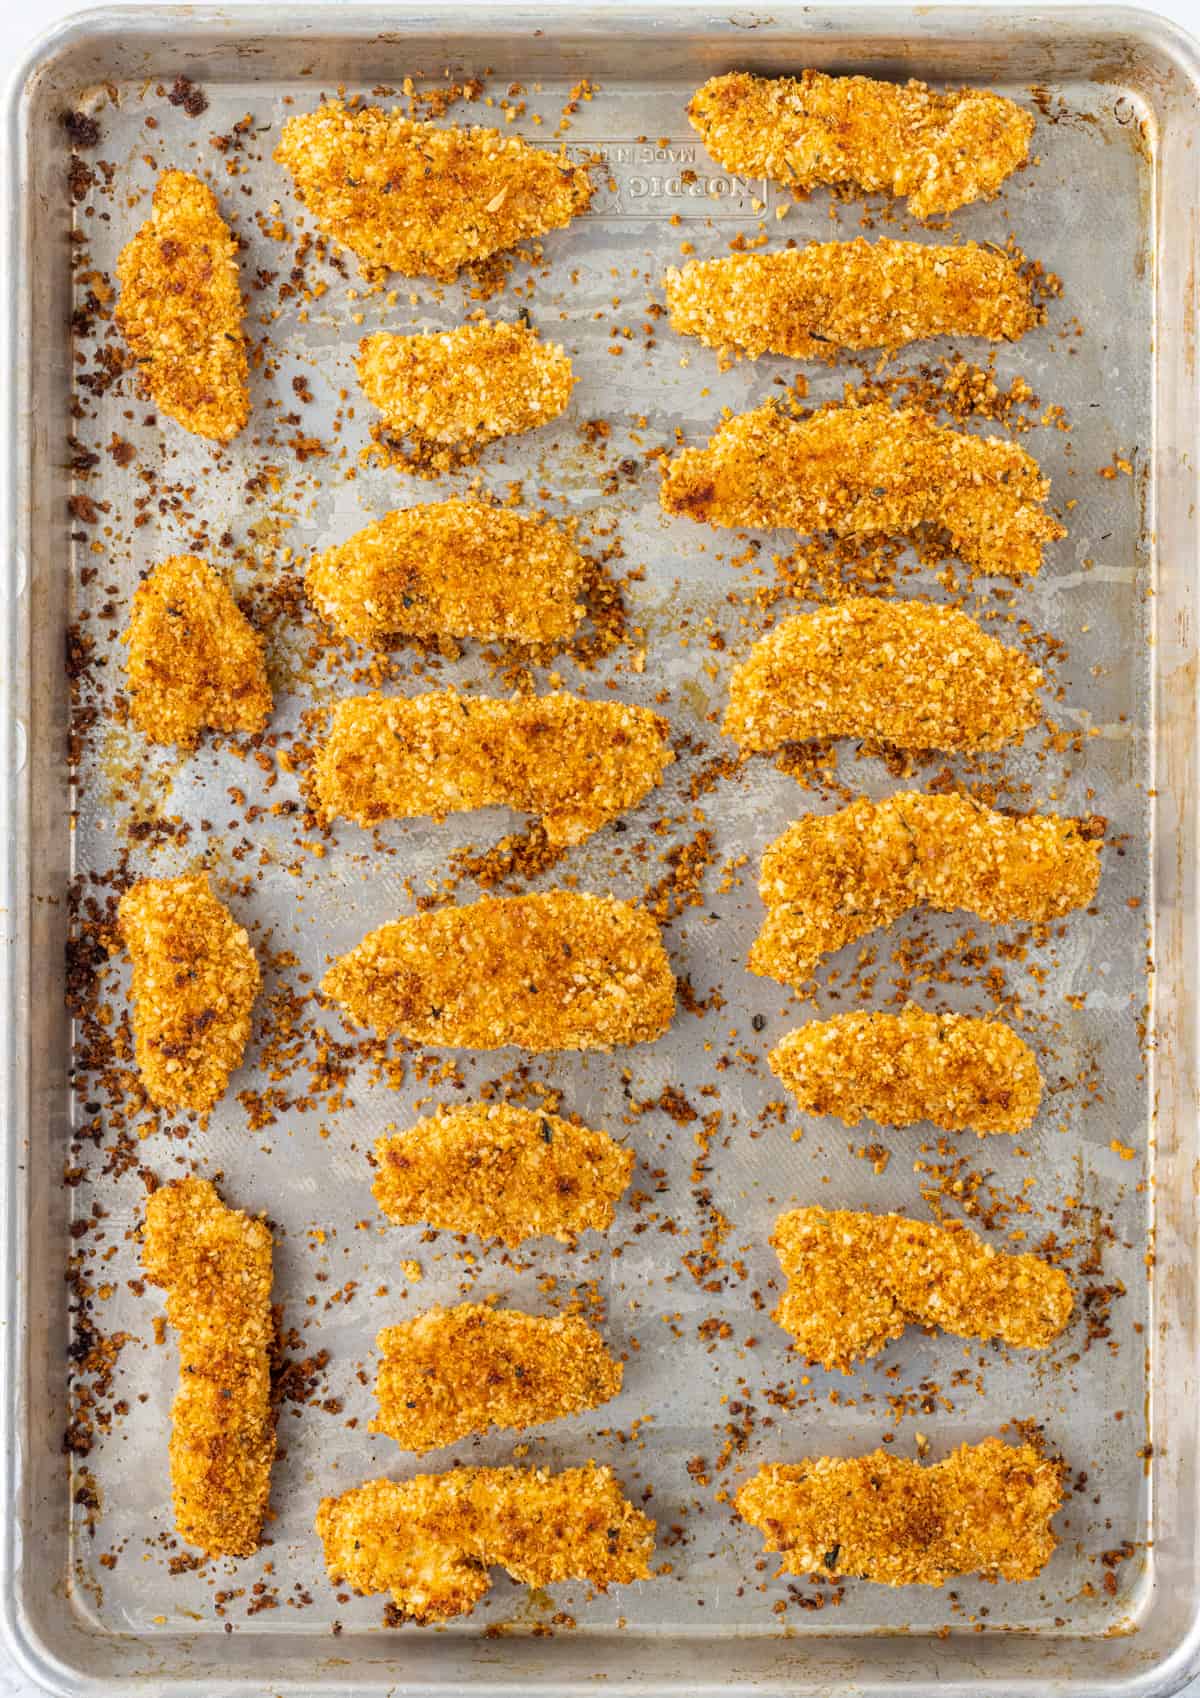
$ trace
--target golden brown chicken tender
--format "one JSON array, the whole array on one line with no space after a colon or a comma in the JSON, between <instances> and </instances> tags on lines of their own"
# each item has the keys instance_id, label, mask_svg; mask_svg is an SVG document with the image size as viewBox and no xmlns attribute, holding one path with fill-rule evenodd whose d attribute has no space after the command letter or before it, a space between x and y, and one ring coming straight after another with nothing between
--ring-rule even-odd
<instances>
[{"instance_id":1,"label":"golden brown chicken tender","mask_svg":"<svg viewBox=\"0 0 1200 1698\"><path fill-rule=\"evenodd\" d=\"M165 1288L168 1321L179 1331L179 1389L173 1405L170 1458L178 1536L213 1556L247 1556L257 1550L267 1506L276 1445L270 1374L276 1328L271 1301L273 1240L267 1225L223 1204L210 1182L191 1177L159 1187L147 1200L142 1260L147 1279Z\"/></svg>"},{"instance_id":2,"label":"golden brown chicken tender","mask_svg":"<svg viewBox=\"0 0 1200 1698\"><path fill-rule=\"evenodd\" d=\"M136 359L143 386L156 406L188 431L225 444L244 427L251 411L236 240L222 219L213 192L194 175L174 170L162 173L154 190L152 215L121 252L116 266L121 293L115 313L117 325Z\"/></svg>"}]
</instances>

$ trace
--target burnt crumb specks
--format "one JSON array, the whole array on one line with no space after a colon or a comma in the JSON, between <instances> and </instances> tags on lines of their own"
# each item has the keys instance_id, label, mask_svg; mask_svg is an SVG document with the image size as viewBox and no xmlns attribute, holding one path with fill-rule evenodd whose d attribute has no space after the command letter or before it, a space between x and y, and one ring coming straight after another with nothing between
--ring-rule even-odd
<instances>
[{"instance_id":1,"label":"burnt crumb specks","mask_svg":"<svg viewBox=\"0 0 1200 1698\"><path fill-rule=\"evenodd\" d=\"M204 91L183 74L175 78L167 97L171 105L182 109L189 118L196 118L202 115L208 108L209 103Z\"/></svg>"}]
</instances>

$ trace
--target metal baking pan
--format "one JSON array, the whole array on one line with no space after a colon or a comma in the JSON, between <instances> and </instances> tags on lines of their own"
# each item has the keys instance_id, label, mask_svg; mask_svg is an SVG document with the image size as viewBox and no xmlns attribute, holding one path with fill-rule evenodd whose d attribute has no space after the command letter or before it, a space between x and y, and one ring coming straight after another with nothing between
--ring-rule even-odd
<instances>
[{"instance_id":1,"label":"metal baking pan","mask_svg":"<svg viewBox=\"0 0 1200 1698\"><path fill-rule=\"evenodd\" d=\"M1171 27L1139 11L880 8L607 9L495 6L98 9L56 29L16 71L7 106L5 551L1 781L7 816L3 903L4 1624L15 1655L36 1680L60 1693L660 1693L1173 1692L1200 1660L1197 1488L1196 511L1197 48ZM1034 167L951 221L956 233L1019 244L1064 280L1046 326L996 357L998 381L1020 376L1072 425L1037 424L1023 440L1047 467L1070 529L1036 583L970 601L999 631L1055 634L1053 720L1078 743L1023 750L988 766L1009 801L1105 815L1110 842L1098 908L1004 959L1006 1007L1038 1049L1052 1089L1032 1135L1012 1142L886 1135L887 1168L854 1152L875 1133L772 1114L765 1050L808 1009L739 967L759 914L753 876L759 851L797 812L837 802L761 761L702 796L714 864L666 933L677 971L726 999L644 1052L531 1061L527 1075L635 1145L642 1202L624 1205L611 1238L507 1258L379 1224L365 1154L380 1129L456 1092L446 1081L355 1068L340 1112L323 1097L254 1129L233 1091L204 1131L122 1140L73 1085L63 966L71 883L116 866L165 875L202 853L271 961L269 991L413 903L459 847L492 843L513 823L494 816L336 836L323 862L297 846L293 820L263 815L247 865L229 785L264 805L297 793L229 750L146 760L136 795L127 780L137 744L110 718L124 605L140 570L193 538L257 592L310 549L436 487L360 461L366 408L332 426L359 334L381 325L443 327L463 314L463 291L404 282L396 299L348 297L349 278L313 258L318 300L251 288L252 331L271 344L252 381L262 431L298 407L292 376L308 379L302 429L334 450L319 460L245 440L223 457L146 417L125 381L72 393L106 336L70 333L76 267L107 278L163 166L209 171L244 240L243 277L288 270L290 255L254 217L277 198L290 228L298 208L270 154L282 116L328 92L487 71L491 93L523 85L516 131L546 141L581 78L599 86L573 113L567 144L608 160L593 212L515 272L488 311L531 315L570 348L581 380L565 419L445 482L544 490L596 549L619 538L646 667L617 655L564 683L665 704L684 749L665 792L547 876L636 897L665 871L657 856L696 833L689 777L716 752L728 668L766 618L753 603L780 537L737 566L741 542L661 517L646 452L681 430L693 441L794 370L774 359L727 370L647 316L682 242L715 254L764 215L770 241L857 232L864 205L817 194L776 223L778 191L716 169L685 122L688 93L717 70L809 67L995 86L1041 108ZM574 1585L531 1597L501 1578L475 1616L438 1632L386 1629L380 1599L339 1601L323 1575L311 1520L320 1495L413 1463L365 1432L375 1328L465 1289L549 1307L591 1281L629 1366L619 1401L528 1436L530 1461L610 1460L637 1500L651 1485L664 1575L606 1598ZM283 1408L268 1546L251 1562L174 1574L166 1446L176 1351L153 1340L158 1293L135 1289L142 1164L164 1179L192 1164L277 1225L277 1295L301 1356L329 1351L316 1402ZM802 1375L769 1317L778 1270L766 1242L773 1216L793 1200L914 1211L955 1151L978 1173L987 1236L1057 1234L1087 1312L1040 1364L912 1332L851 1381ZM718 1496L764 1460L928 1442L931 1457L1018 1420L1036 1421L1070 1470L1059 1552L1036 1583L934 1590L786 1585ZM90 1454L64 1457L69 1351L82 1326L128 1338L98 1405ZM347 671L304 671L302 633L272 626L280 734L296 733L304 708L350 688ZM81 623L97 644L85 685L101 711L69 773L65 631ZM877 1002L897 988L896 940L928 964L964 933L961 919L914 916L879 943ZM96 115L95 182L72 202L62 112ZM913 975L921 999L964 1009L994 1006L962 957L943 980ZM698 1179L696 1130L657 1107L669 1087L720 1120ZM897 778L843 747L836 781L882 795ZM493 678L470 645L437 674L477 689ZM466 1090L503 1077L509 1058L458 1056ZM180 816L187 842L128 830L137 811ZM822 976L818 1009L843 1007L851 953ZM422 1464L511 1457L503 1433ZM208 99L196 118L166 98L182 75ZM809 394L832 397L851 370L814 367ZM230 153L209 145L248 113L253 125ZM70 437L100 457L72 483ZM101 982L120 1010L126 968L116 960ZM948 349L923 347L888 369L909 372ZM596 417L612 428L599 450L580 427ZM235 1088L265 1088L256 1053ZM132 465L107 453L113 432L134 446Z\"/></svg>"}]
</instances>

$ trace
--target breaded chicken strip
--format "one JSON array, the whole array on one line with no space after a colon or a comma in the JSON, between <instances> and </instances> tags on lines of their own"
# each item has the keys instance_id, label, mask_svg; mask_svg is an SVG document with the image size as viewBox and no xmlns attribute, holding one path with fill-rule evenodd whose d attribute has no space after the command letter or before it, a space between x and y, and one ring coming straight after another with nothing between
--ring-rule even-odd
<instances>
[{"instance_id":1,"label":"breaded chicken strip","mask_svg":"<svg viewBox=\"0 0 1200 1698\"><path fill-rule=\"evenodd\" d=\"M820 958L896 919L920 902L942 911L967 910L990 924L1044 924L1093 901L1100 874L1098 823L1050 815L1008 816L961 795L900 792L879 803L863 797L831 815L809 815L795 822L763 854L759 890L769 912L748 959L752 971L798 987L807 982Z\"/></svg>"},{"instance_id":2,"label":"breaded chicken strip","mask_svg":"<svg viewBox=\"0 0 1200 1698\"><path fill-rule=\"evenodd\" d=\"M1022 1132L1033 1122L1041 1102L1042 1081L1034 1054L1020 1037L1002 1021L951 1014L936 1015L910 1005L900 1014L852 1012L824 1021L811 1021L786 1035L768 1057L771 1069L793 1095L802 1114L833 1115L853 1127L865 1117L892 1127L927 1121L945 1131L975 1130L977 1134Z\"/></svg>"},{"instance_id":3,"label":"breaded chicken strip","mask_svg":"<svg viewBox=\"0 0 1200 1698\"><path fill-rule=\"evenodd\" d=\"M402 1133L379 1139L375 1146L376 1176L372 1190L382 1212L399 1225L421 1225L499 1240L511 1247L543 1234L570 1245L585 1230L607 1231L612 1223L615 1203L630 1183L635 1156L606 1133L574 1124L555 1115L506 1104L481 1102L454 1109L441 1109Z\"/></svg>"},{"instance_id":4,"label":"breaded chicken strip","mask_svg":"<svg viewBox=\"0 0 1200 1698\"><path fill-rule=\"evenodd\" d=\"M340 702L314 768L316 792L326 818L346 817L365 827L381 819L430 815L438 821L451 814L500 804L538 815L549 843L575 845L636 804L660 781L663 770L673 759L666 720L650 710L613 701L591 702L564 693L508 700L465 696L449 690L410 698L357 697Z\"/></svg>"},{"instance_id":5,"label":"breaded chicken strip","mask_svg":"<svg viewBox=\"0 0 1200 1698\"><path fill-rule=\"evenodd\" d=\"M545 1468L462 1468L442 1475L421 1475L404 1482L379 1479L321 1502L316 1520L330 1579L363 1594L390 1592L402 1619L425 1625L470 1612L490 1588L489 1568L500 1565L519 1583L540 1588L568 1579L583 1579L598 1589L648 1578L656 1524L629 1503L609 1468L591 1464L554 1474Z\"/></svg>"},{"instance_id":6,"label":"breaded chicken strip","mask_svg":"<svg viewBox=\"0 0 1200 1698\"><path fill-rule=\"evenodd\" d=\"M173 1405L170 1459L178 1536L213 1556L248 1556L257 1550L267 1507L276 1442L270 1376L276 1329L271 1303L273 1235L264 1223L223 1205L212 1183L189 1177L158 1188L147 1199L142 1262L148 1280L165 1288L168 1321L179 1331L179 1389Z\"/></svg>"},{"instance_id":7,"label":"breaded chicken strip","mask_svg":"<svg viewBox=\"0 0 1200 1698\"><path fill-rule=\"evenodd\" d=\"M537 1317L518 1310L495 1309L486 1304L464 1303L452 1308L435 1307L402 1324L379 1331L376 1342L381 1357L375 1388L380 1413L368 1430L389 1436L404 1448L421 1454L494 1427L521 1429L592 1409L617 1395L622 1384L623 1367L611 1357L600 1334L577 1316Z\"/></svg>"},{"instance_id":8,"label":"breaded chicken strip","mask_svg":"<svg viewBox=\"0 0 1200 1698\"><path fill-rule=\"evenodd\" d=\"M379 927L327 971L321 989L359 1024L425 1044L490 1050L514 1044L535 1051L608 1049L614 1045L654 1041L668 1028L674 1011L675 983L655 921L645 911L612 898L558 890L543 894L485 899L471 905L433 910Z\"/></svg>"},{"instance_id":9,"label":"breaded chicken strip","mask_svg":"<svg viewBox=\"0 0 1200 1698\"><path fill-rule=\"evenodd\" d=\"M832 76L808 69L798 78L760 78L740 71L713 78L694 94L687 113L710 155L728 169L765 176L803 193L816 185L854 185L863 190L907 197L911 213L919 219L950 212L975 200L992 198L1006 178L1026 161L1036 120L1011 101L988 91L966 88L940 94L914 79L903 85L857 76Z\"/></svg>"},{"instance_id":10,"label":"breaded chicken strip","mask_svg":"<svg viewBox=\"0 0 1200 1698\"><path fill-rule=\"evenodd\" d=\"M1033 1254L1002 1254L959 1223L936 1225L895 1215L831 1210L812 1206L780 1215L771 1238L789 1285L773 1314L778 1325L792 1336L798 1353L812 1363L849 1374L853 1363L875 1356L911 1325L934 1326L961 1337L999 1341L1021 1348L1043 1348L1062 1332L1072 1313L1073 1297L1066 1275Z\"/></svg>"},{"instance_id":11,"label":"breaded chicken strip","mask_svg":"<svg viewBox=\"0 0 1200 1698\"><path fill-rule=\"evenodd\" d=\"M872 242L859 238L767 253L736 253L669 269L663 278L671 326L726 354L736 351L754 359L767 352L798 358L832 357L837 349L894 349L938 336L981 337L994 341L1014 341L1043 319L1017 264L1007 254L972 243L952 247L882 239Z\"/></svg>"},{"instance_id":12,"label":"breaded chicken strip","mask_svg":"<svg viewBox=\"0 0 1200 1698\"><path fill-rule=\"evenodd\" d=\"M764 1466L736 1495L738 1513L764 1534L765 1550L783 1553L779 1574L842 1574L889 1585L942 1585L949 1579L978 1572L984 1579L1030 1580L1040 1572L1058 1545L1049 1525L1062 1500L1062 1468L1025 1444L1013 1446L991 1436L975 1446L965 1444L940 1463L926 1467L882 1449L856 1458L817 1457L794 1464Z\"/></svg>"},{"instance_id":13,"label":"breaded chicken strip","mask_svg":"<svg viewBox=\"0 0 1200 1698\"><path fill-rule=\"evenodd\" d=\"M228 443L245 425L251 411L236 240L221 217L213 192L194 175L174 170L162 173L154 190L152 215L120 253L117 264L120 296L114 317L138 364L142 385L157 407L189 431L220 443Z\"/></svg>"},{"instance_id":14,"label":"breaded chicken strip","mask_svg":"<svg viewBox=\"0 0 1200 1698\"><path fill-rule=\"evenodd\" d=\"M126 671L132 717L139 730L153 742L192 749L205 728L256 734L264 729L273 707L262 639L242 613L222 578L197 555L176 555L161 561L139 584L134 593L129 627L121 639L127 647Z\"/></svg>"},{"instance_id":15,"label":"breaded chicken strip","mask_svg":"<svg viewBox=\"0 0 1200 1698\"><path fill-rule=\"evenodd\" d=\"M733 671L723 730L746 752L771 752L790 742L839 737L872 738L905 750L994 750L1022 738L1041 716L1036 694L1043 675L1019 650L1003 645L962 612L937 603L853 597L780 622Z\"/></svg>"},{"instance_id":16,"label":"breaded chicken strip","mask_svg":"<svg viewBox=\"0 0 1200 1698\"><path fill-rule=\"evenodd\" d=\"M380 332L362 339L356 369L363 392L384 417L373 433L382 446L399 451L406 440L416 458L439 468L468 462L479 448L495 439L536 429L560 415L567 406L575 379L569 358L560 345L542 342L536 330L523 324L495 321L467 323L447 332L403 334Z\"/></svg>"},{"instance_id":17,"label":"breaded chicken strip","mask_svg":"<svg viewBox=\"0 0 1200 1698\"><path fill-rule=\"evenodd\" d=\"M687 449L665 464L659 498L664 511L721 527L786 528L807 534L915 536L930 528L945 534L960 559L979 572L1012 577L1039 572L1044 545L1066 534L1063 527L1043 510L1050 488L1036 461L1013 440L973 435L940 425L917 407L892 408L886 403L832 406L798 420L770 401L721 424L705 447Z\"/></svg>"},{"instance_id":18,"label":"breaded chicken strip","mask_svg":"<svg viewBox=\"0 0 1200 1698\"><path fill-rule=\"evenodd\" d=\"M274 158L292 173L298 193L325 233L360 257L363 273L375 279L390 270L451 281L461 268L478 263L527 239L564 226L587 209L593 192L585 169L571 164L562 151L555 155L495 129L442 127L374 107L347 108L338 99L287 120Z\"/></svg>"},{"instance_id":19,"label":"breaded chicken strip","mask_svg":"<svg viewBox=\"0 0 1200 1698\"><path fill-rule=\"evenodd\" d=\"M171 879L140 881L122 896L118 912L120 934L131 958L136 1059L143 1085L153 1102L167 1110L209 1111L224 1092L231 1073L240 1066L251 1029L251 1011L261 987L261 975L248 935L209 888L208 874L202 872Z\"/></svg>"}]
</instances>

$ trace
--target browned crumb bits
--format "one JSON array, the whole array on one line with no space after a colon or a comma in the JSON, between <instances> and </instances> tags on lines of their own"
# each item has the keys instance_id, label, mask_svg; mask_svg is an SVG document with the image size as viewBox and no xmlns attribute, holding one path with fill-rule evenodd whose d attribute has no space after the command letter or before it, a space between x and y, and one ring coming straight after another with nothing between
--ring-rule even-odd
<instances>
[{"instance_id":1,"label":"browned crumb bits","mask_svg":"<svg viewBox=\"0 0 1200 1698\"><path fill-rule=\"evenodd\" d=\"M238 245L220 215L214 193L195 176L174 169L161 174L154 192L152 215L120 253L117 265L120 294L115 320L138 363L143 385L158 408L191 432L224 444L237 435L249 418L248 362L243 332L243 308L236 255Z\"/></svg>"}]
</instances>

